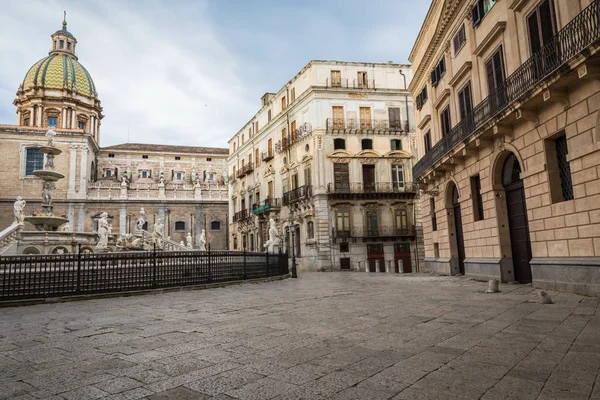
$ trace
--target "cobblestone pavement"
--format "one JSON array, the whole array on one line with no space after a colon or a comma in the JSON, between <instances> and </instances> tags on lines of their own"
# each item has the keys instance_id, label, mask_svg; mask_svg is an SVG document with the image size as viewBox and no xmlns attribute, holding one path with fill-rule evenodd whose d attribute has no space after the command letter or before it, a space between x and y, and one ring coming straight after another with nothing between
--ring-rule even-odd
<instances>
[{"instance_id":1,"label":"cobblestone pavement","mask_svg":"<svg viewBox=\"0 0 600 400\"><path fill-rule=\"evenodd\" d=\"M0 398L16 399L279 399L507 399L600 398L600 328L599 299L551 292L556 304L544 305L536 303L536 292L526 285L501 285L502 293L484 294L486 284L461 278L412 275L349 273L305 273L299 279L212 289L0 309Z\"/></svg>"}]
</instances>

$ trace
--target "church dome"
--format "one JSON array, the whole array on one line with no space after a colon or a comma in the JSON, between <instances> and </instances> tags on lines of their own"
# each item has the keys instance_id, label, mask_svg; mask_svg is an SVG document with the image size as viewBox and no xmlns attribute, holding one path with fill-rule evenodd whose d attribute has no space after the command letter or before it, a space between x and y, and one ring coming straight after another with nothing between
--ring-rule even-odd
<instances>
[{"instance_id":1,"label":"church dome","mask_svg":"<svg viewBox=\"0 0 600 400\"><path fill-rule=\"evenodd\" d=\"M22 86L25 91L35 88L56 89L67 89L89 97L97 97L97 92L93 81L87 70L80 64L76 58L71 55L57 52L53 52L48 56L38 61L30 68L25 77Z\"/></svg>"}]
</instances>

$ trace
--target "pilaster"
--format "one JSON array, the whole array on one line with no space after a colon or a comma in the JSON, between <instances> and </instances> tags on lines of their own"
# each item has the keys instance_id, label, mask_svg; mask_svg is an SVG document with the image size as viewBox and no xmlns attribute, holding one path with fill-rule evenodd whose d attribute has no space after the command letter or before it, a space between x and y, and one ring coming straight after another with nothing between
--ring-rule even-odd
<instances>
[{"instance_id":1,"label":"pilaster","mask_svg":"<svg viewBox=\"0 0 600 400\"><path fill-rule=\"evenodd\" d=\"M69 162L69 181L67 197L70 198L76 198L76 168L77 152L78 144L69 144L70 151Z\"/></svg>"}]
</instances>

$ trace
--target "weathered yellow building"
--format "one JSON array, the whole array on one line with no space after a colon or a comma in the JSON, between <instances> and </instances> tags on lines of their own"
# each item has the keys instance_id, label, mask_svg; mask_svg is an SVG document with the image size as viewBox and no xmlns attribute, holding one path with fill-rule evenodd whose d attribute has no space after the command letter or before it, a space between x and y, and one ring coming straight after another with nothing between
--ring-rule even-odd
<instances>
[{"instance_id":1,"label":"weathered yellow building","mask_svg":"<svg viewBox=\"0 0 600 400\"><path fill-rule=\"evenodd\" d=\"M28 71L18 89L14 103L16 107L16 125L0 125L0 231L14 222L13 205L17 196L21 196L28 202L24 212L28 215L38 212L41 201L42 183L32 172L43 167L46 158L39 148L47 143L46 133L49 127L56 127L55 145L63 152L54 159L55 170L65 175L64 179L59 180L53 193L54 215L65 215L69 220L68 230L72 232L94 232L100 212L108 212L113 234L122 234L131 232L142 207L144 208L148 231L152 229L153 223L160 218L164 224L164 236L176 244L187 239L188 234L192 234L194 246L198 246L202 230L206 230L206 239L213 249L225 249L227 245L227 214L228 210L226 164L228 149L191 146L176 146L127 143L100 148L101 122L104 116L96 88L91 76L79 61L76 52L77 40L67 29L67 24L64 20L62 28L53 34L50 54L37 62ZM47 252L40 247L27 252ZM24 229L33 230L29 224Z\"/></svg>"},{"instance_id":2,"label":"weathered yellow building","mask_svg":"<svg viewBox=\"0 0 600 400\"><path fill-rule=\"evenodd\" d=\"M433 271L506 281L533 282L534 286L600 296L600 135L598 124L600 104L600 55L600 2L588 0L434 0L409 58L413 65L414 76L409 89L415 99L420 159L414 167L413 174L427 192L421 199L425 245L425 267Z\"/></svg>"}]
</instances>

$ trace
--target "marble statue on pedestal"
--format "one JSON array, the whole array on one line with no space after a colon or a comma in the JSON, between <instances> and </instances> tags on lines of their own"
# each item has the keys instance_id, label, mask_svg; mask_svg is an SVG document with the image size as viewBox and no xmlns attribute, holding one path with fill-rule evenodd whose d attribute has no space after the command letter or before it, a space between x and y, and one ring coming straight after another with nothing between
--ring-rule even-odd
<instances>
[{"instance_id":1,"label":"marble statue on pedestal","mask_svg":"<svg viewBox=\"0 0 600 400\"><path fill-rule=\"evenodd\" d=\"M25 215L24 214L24 208L26 204L26 201L20 196L18 196L14 204L14 208L15 224L23 224L24 222Z\"/></svg>"},{"instance_id":2,"label":"marble statue on pedestal","mask_svg":"<svg viewBox=\"0 0 600 400\"><path fill-rule=\"evenodd\" d=\"M48 140L47 145L53 147L54 147L55 143L54 142L54 136L56 135L55 128L54 126L50 126L47 131L45 136L46 136Z\"/></svg>"},{"instance_id":3,"label":"marble statue on pedestal","mask_svg":"<svg viewBox=\"0 0 600 400\"><path fill-rule=\"evenodd\" d=\"M267 242L264 245L268 252L272 252L274 251L274 247L279 245L278 231L276 225L275 221L271 218L269 221L269 228L268 232L269 238Z\"/></svg>"},{"instance_id":4,"label":"marble statue on pedestal","mask_svg":"<svg viewBox=\"0 0 600 400\"><path fill-rule=\"evenodd\" d=\"M146 224L144 208L141 208L140 211L138 218L136 222L136 227L138 231L140 231L144 229L144 225Z\"/></svg>"},{"instance_id":5,"label":"marble statue on pedestal","mask_svg":"<svg viewBox=\"0 0 600 400\"><path fill-rule=\"evenodd\" d=\"M162 243L164 227L163 222L161 218L157 218L153 228L153 232L152 235L157 248L162 248Z\"/></svg>"},{"instance_id":6,"label":"marble statue on pedestal","mask_svg":"<svg viewBox=\"0 0 600 400\"><path fill-rule=\"evenodd\" d=\"M202 230L201 235L199 241L199 247L200 251L206 251L206 237L205 230Z\"/></svg>"},{"instance_id":7,"label":"marble statue on pedestal","mask_svg":"<svg viewBox=\"0 0 600 400\"><path fill-rule=\"evenodd\" d=\"M193 248L192 237L191 232L188 232L187 236L186 237L186 243L188 248Z\"/></svg>"},{"instance_id":8,"label":"marble statue on pedestal","mask_svg":"<svg viewBox=\"0 0 600 400\"><path fill-rule=\"evenodd\" d=\"M102 212L98 221L98 229L97 233L99 239L96 248L101 249L106 249L108 246L108 236L110 233L110 227L107 219L108 215L106 212Z\"/></svg>"}]
</instances>

